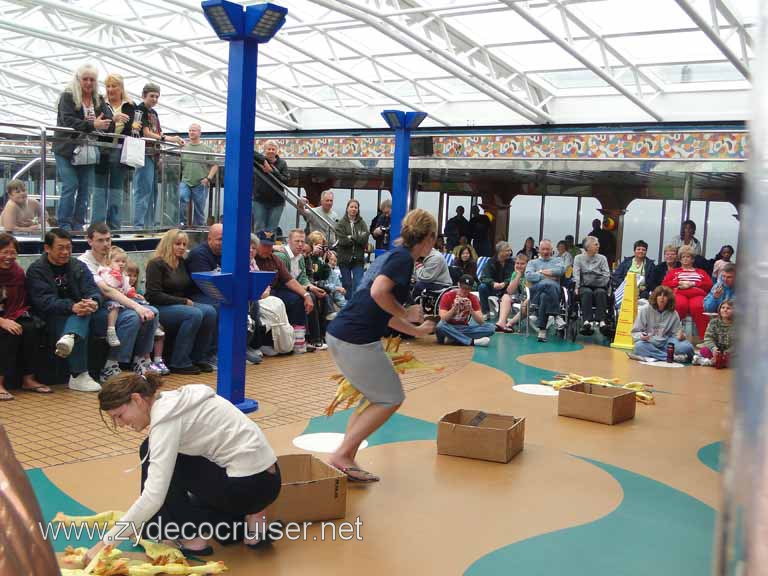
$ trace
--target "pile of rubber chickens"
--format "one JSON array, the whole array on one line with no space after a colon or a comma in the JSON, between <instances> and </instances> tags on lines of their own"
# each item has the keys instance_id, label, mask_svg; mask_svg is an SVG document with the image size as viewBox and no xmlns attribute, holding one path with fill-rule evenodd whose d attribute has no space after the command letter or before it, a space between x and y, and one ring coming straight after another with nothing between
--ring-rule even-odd
<instances>
[{"instance_id":1,"label":"pile of rubber chickens","mask_svg":"<svg viewBox=\"0 0 768 576\"><path fill-rule=\"evenodd\" d=\"M390 358L396 371L401 374L414 369L428 369L440 372L444 367L431 366L416 359L413 352L400 352L401 337L396 337L388 337L385 342L385 351ZM342 374L334 374L330 378L338 383L335 397L324 413L330 417L342 403L346 402L345 410L349 408L354 404L362 399L356 411L360 413L370 404L362 395Z\"/></svg>"},{"instance_id":2,"label":"pile of rubber chickens","mask_svg":"<svg viewBox=\"0 0 768 576\"><path fill-rule=\"evenodd\" d=\"M625 388L636 392L636 401L649 405L656 404L651 389L653 385L640 382L629 382L624 384L617 378L613 378L609 379L597 376L583 376L573 373L567 374L558 374L554 380L541 380L540 383L546 385L551 386L557 390L563 387L581 383Z\"/></svg>"},{"instance_id":3,"label":"pile of rubber chickens","mask_svg":"<svg viewBox=\"0 0 768 576\"><path fill-rule=\"evenodd\" d=\"M196 575L222 574L228 570L223 561L209 562L203 565L190 566L180 549L146 540L139 541L150 561L140 561L123 557L123 552L110 545L106 546L85 566L85 558L88 548L67 546L61 561L63 565L73 568L61 567L61 576L121 576ZM121 511L109 511L90 516L69 516L58 512L53 522L60 522L66 525L85 525L109 528L123 516Z\"/></svg>"}]
</instances>

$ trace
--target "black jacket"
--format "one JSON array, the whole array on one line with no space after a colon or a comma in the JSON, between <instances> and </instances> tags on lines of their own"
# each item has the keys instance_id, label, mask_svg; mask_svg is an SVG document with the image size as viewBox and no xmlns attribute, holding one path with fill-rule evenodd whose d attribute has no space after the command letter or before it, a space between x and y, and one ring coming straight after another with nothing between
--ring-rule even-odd
<instances>
[{"instance_id":1,"label":"black jacket","mask_svg":"<svg viewBox=\"0 0 768 576\"><path fill-rule=\"evenodd\" d=\"M57 126L72 128L82 133L90 133L94 131L94 126L92 121L85 120L83 108L76 108L72 92L66 91L61 94L58 104L57 119ZM54 153L70 160L77 145L77 141L83 134L75 134L68 132L55 132L55 136L61 141L54 143L52 148ZM94 95L94 109L96 118L102 113L106 117L110 113L101 95ZM115 129L113 125L105 131L111 131Z\"/></svg>"},{"instance_id":2,"label":"black jacket","mask_svg":"<svg viewBox=\"0 0 768 576\"><path fill-rule=\"evenodd\" d=\"M285 199L282 195L278 184L273 182L272 176L284 184L287 184L289 177L288 167L286 162L278 156L276 156L272 174L265 174L262 168L263 162L266 158L260 153L254 152L253 199L261 203L271 205L281 205L285 203Z\"/></svg>"},{"instance_id":3,"label":"black jacket","mask_svg":"<svg viewBox=\"0 0 768 576\"><path fill-rule=\"evenodd\" d=\"M656 266L652 259L646 257L645 270L645 282L646 290L640 293L639 297L647 299L650 293L655 286L656 278L655 274ZM612 284L615 289L623 282L629 269L630 269L635 256L626 257L612 274Z\"/></svg>"},{"instance_id":4,"label":"black jacket","mask_svg":"<svg viewBox=\"0 0 768 576\"><path fill-rule=\"evenodd\" d=\"M391 215L386 215L382 212L379 212L372 220L369 229L372 235L375 228L380 227L385 228L383 236L372 236L374 240L376 249L380 249L389 250L390 246Z\"/></svg>"},{"instance_id":5,"label":"black jacket","mask_svg":"<svg viewBox=\"0 0 768 576\"><path fill-rule=\"evenodd\" d=\"M70 258L68 281L73 300L59 298L58 291L50 263L45 253L40 258L31 264L26 272L26 290L34 313L44 319L54 316L68 316L72 314L72 306L77 302L88 297L101 305L103 301L102 293L95 284L92 274L85 264L74 258Z\"/></svg>"}]
</instances>

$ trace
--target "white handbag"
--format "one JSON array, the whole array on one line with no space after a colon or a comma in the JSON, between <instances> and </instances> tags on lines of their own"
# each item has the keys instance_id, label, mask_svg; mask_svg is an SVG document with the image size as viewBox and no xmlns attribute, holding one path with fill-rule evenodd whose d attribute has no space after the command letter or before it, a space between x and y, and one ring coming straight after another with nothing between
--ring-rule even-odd
<instances>
[{"instance_id":1,"label":"white handbag","mask_svg":"<svg viewBox=\"0 0 768 576\"><path fill-rule=\"evenodd\" d=\"M121 157L121 163L135 168L144 167L145 151L145 141L139 138L129 137L125 137L124 139Z\"/></svg>"}]
</instances>

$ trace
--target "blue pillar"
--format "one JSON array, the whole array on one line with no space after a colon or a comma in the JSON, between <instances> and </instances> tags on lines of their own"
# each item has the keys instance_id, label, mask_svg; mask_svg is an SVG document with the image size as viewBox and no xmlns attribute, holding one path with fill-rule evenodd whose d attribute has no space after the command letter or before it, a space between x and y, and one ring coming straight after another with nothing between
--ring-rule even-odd
<instances>
[{"instance_id":1,"label":"blue pillar","mask_svg":"<svg viewBox=\"0 0 768 576\"><path fill-rule=\"evenodd\" d=\"M408 210L409 178L410 140L411 130L419 126L428 115L423 112L405 112L397 110L383 110L382 116L390 127L394 130L395 138L394 164L392 182L392 209L390 234L391 246L395 239L399 237L401 232L401 223Z\"/></svg>"}]
</instances>

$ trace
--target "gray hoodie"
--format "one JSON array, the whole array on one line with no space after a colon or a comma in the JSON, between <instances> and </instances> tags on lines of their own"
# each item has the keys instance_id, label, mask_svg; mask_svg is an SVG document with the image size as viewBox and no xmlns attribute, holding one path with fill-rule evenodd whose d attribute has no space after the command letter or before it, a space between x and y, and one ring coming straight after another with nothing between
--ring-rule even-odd
<instances>
[{"instance_id":1,"label":"gray hoodie","mask_svg":"<svg viewBox=\"0 0 768 576\"><path fill-rule=\"evenodd\" d=\"M149 520L163 505L175 467L177 455L202 456L226 470L229 477L245 477L263 472L276 462L276 456L258 425L247 417L231 403L218 395L206 385L192 384L170 391L160 393L154 402L150 412L148 476L141 495L120 520L133 523L136 527ZM104 543L112 540L120 528L115 526L104 538Z\"/></svg>"},{"instance_id":2,"label":"gray hoodie","mask_svg":"<svg viewBox=\"0 0 768 576\"><path fill-rule=\"evenodd\" d=\"M641 307L632 329L631 334L634 342L640 341L643 333L650 335L650 342L656 346L661 347L665 344L667 339L676 335L683 328L676 310L667 310L660 312L650 305Z\"/></svg>"},{"instance_id":3,"label":"gray hoodie","mask_svg":"<svg viewBox=\"0 0 768 576\"><path fill-rule=\"evenodd\" d=\"M433 248L429 254L423 259L423 266L419 267L415 269L415 274L417 281L428 282L441 285L447 287L452 285L452 281L446 260L439 251Z\"/></svg>"},{"instance_id":4,"label":"gray hoodie","mask_svg":"<svg viewBox=\"0 0 768 576\"><path fill-rule=\"evenodd\" d=\"M606 287L610 280L610 269L606 257L599 253L592 256L585 253L576 256L574 260L573 269L573 275L574 281L577 287L585 286L596 287Z\"/></svg>"}]
</instances>

